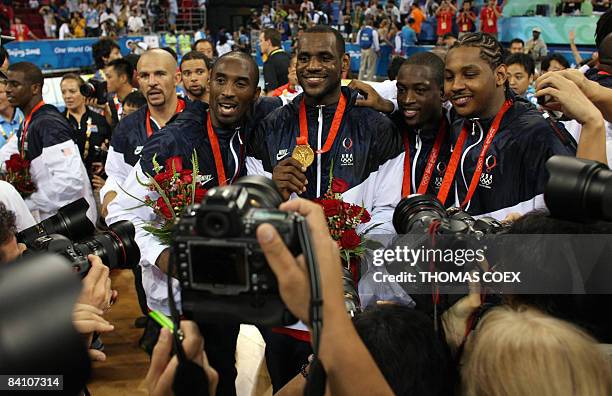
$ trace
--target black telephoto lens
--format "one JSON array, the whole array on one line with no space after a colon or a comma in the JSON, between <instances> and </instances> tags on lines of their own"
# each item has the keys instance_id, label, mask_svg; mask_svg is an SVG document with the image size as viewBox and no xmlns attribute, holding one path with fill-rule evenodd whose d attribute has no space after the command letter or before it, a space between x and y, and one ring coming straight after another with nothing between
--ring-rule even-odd
<instances>
[{"instance_id":1,"label":"black telephoto lens","mask_svg":"<svg viewBox=\"0 0 612 396\"><path fill-rule=\"evenodd\" d=\"M545 188L544 199L551 215L557 218L578 221L595 221L599 220L612 221L612 172L606 165L593 161L564 156L553 156L546 162L546 167L551 175Z\"/></svg>"},{"instance_id":2,"label":"black telephoto lens","mask_svg":"<svg viewBox=\"0 0 612 396\"><path fill-rule=\"evenodd\" d=\"M95 98L96 96L96 90L94 85L90 82L87 82L80 86L80 92L84 97L89 98Z\"/></svg>"},{"instance_id":3,"label":"black telephoto lens","mask_svg":"<svg viewBox=\"0 0 612 396\"><path fill-rule=\"evenodd\" d=\"M128 221L120 221L109 226L108 230L100 234L96 235L89 240L74 244L75 248L84 255L93 254L99 256L104 264L108 266L111 270L116 268L127 269L138 265L140 258L140 251L134 239L135 231L133 224Z\"/></svg>"},{"instance_id":4,"label":"black telephoto lens","mask_svg":"<svg viewBox=\"0 0 612 396\"><path fill-rule=\"evenodd\" d=\"M430 224L432 220L439 220L446 217L446 211L443 205L435 196L429 195L412 195L401 200L394 211L393 220L393 224L395 229L398 234L405 234L411 232L416 225L420 224L421 228L426 227Z\"/></svg>"},{"instance_id":5,"label":"black telephoto lens","mask_svg":"<svg viewBox=\"0 0 612 396\"><path fill-rule=\"evenodd\" d=\"M283 199L274 181L262 176L251 175L240 178L234 185L246 187L249 194L249 198L254 205L260 208L278 208L283 201Z\"/></svg>"}]
</instances>

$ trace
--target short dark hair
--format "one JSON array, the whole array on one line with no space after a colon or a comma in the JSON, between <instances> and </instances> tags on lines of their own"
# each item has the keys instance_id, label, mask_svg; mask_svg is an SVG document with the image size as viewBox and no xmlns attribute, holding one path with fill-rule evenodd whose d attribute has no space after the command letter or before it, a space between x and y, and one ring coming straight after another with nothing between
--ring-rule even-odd
<instances>
[{"instance_id":1,"label":"short dark hair","mask_svg":"<svg viewBox=\"0 0 612 396\"><path fill-rule=\"evenodd\" d=\"M8 51L2 46L0 46L0 65L2 65L9 56Z\"/></svg>"},{"instance_id":2,"label":"short dark hair","mask_svg":"<svg viewBox=\"0 0 612 396\"><path fill-rule=\"evenodd\" d=\"M16 225L16 218L15 214L11 211L7 209L4 203L0 202L0 244L4 244L8 242L17 232Z\"/></svg>"},{"instance_id":3,"label":"short dark hair","mask_svg":"<svg viewBox=\"0 0 612 396\"><path fill-rule=\"evenodd\" d=\"M276 47L280 47L281 45L281 35L279 31L275 29L271 28L266 28L262 31L264 39L271 42L272 46Z\"/></svg>"},{"instance_id":4,"label":"short dark hair","mask_svg":"<svg viewBox=\"0 0 612 396\"><path fill-rule=\"evenodd\" d=\"M597 23L595 33L595 42L598 49L600 48L603 41L612 31L612 7L605 12L605 13L601 15Z\"/></svg>"},{"instance_id":5,"label":"short dark hair","mask_svg":"<svg viewBox=\"0 0 612 396\"><path fill-rule=\"evenodd\" d=\"M445 67L444 62L441 58L433 53L429 52L419 52L412 55L403 63L402 68L411 65L427 67L430 69L432 76L438 87L444 87L444 71Z\"/></svg>"},{"instance_id":6,"label":"short dark hair","mask_svg":"<svg viewBox=\"0 0 612 396\"><path fill-rule=\"evenodd\" d=\"M435 331L432 319L423 313L403 305L393 304L372 306L356 317L353 322L357 332L391 388L398 395L445 395L452 394L455 376L455 372L449 349Z\"/></svg>"},{"instance_id":7,"label":"short dark hair","mask_svg":"<svg viewBox=\"0 0 612 396\"><path fill-rule=\"evenodd\" d=\"M76 81L79 87L83 85L85 83L82 77L79 75L75 73L68 73L64 75L63 74L60 84L66 80L72 80Z\"/></svg>"},{"instance_id":8,"label":"short dark hair","mask_svg":"<svg viewBox=\"0 0 612 396\"><path fill-rule=\"evenodd\" d=\"M396 80L399 71L402 65L406 60L405 58L398 56L392 59L387 71L388 79L391 80Z\"/></svg>"},{"instance_id":9,"label":"short dark hair","mask_svg":"<svg viewBox=\"0 0 612 396\"><path fill-rule=\"evenodd\" d=\"M210 70L212 67L212 60L211 60L206 56L202 53L198 51L192 50L183 56L181 60L181 64L180 65L182 70L182 65L185 61L194 60L200 60L204 61L207 70Z\"/></svg>"},{"instance_id":10,"label":"short dark hair","mask_svg":"<svg viewBox=\"0 0 612 396\"><path fill-rule=\"evenodd\" d=\"M213 51L213 55L216 56L218 55L216 49L216 48L212 41L208 39L200 39L196 41L195 41L192 47L193 49L197 48L198 44L206 42L205 43L211 44L210 45Z\"/></svg>"},{"instance_id":11,"label":"short dark hair","mask_svg":"<svg viewBox=\"0 0 612 396\"><path fill-rule=\"evenodd\" d=\"M246 61L250 64L251 68L253 83L257 86L259 82L259 69L256 62L251 55L241 51L232 51L223 55L218 59L214 63L211 70L211 76L215 72L217 67L221 64L224 59L229 58L235 58L240 59Z\"/></svg>"},{"instance_id":12,"label":"short dark hair","mask_svg":"<svg viewBox=\"0 0 612 396\"><path fill-rule=\"evenodd\" d=\"M134 91L130 93L124 98L123 105L128 105L136 108L140 108L146 105L146 99L141 91Z\"/></svg>"},{"instance_id":13,"label":"short dark hair","mask_svg":"<svg viewBox=\"0 0 612 396\"><path fill-rule=\"evenodd\" d=\"M527 73L531 76L535 74L535 63L531 56L521 53L517 53L509 55L506 59L504 63L508 66L515 64L522 65Z\"/></svg>"},{"instance_id":14,"label":"short dark hair","mask_svg":"<svg viewBox=\"0 0 612 396\"><path fill-rule=\"evenodd\" d=\"M451 38L451 37L456 39L457 37L456 38L455 34L448 32L450 33L445 33L442 37L443 40L445 40L449 38Z\"/></svg>"},{"instance_id":15,"label":"short dark hair","mask_svg":"<svg viewBox=\"0 0 612 396\"><path fill-rule=\"evenodd\" d=\"M570 68L570 65L566 58L562 55L558 53L553 53L548 55L542 59L541 67L542 71L548 71L549 68L552 61L555 60L565 68Z\"/></svg>"},{"instance_id":16,"label":"short dark hair","mask_svg":"<svg viewBox=\"0 0 612 396\"><path fill-rule=\"evenodd\" d=\"M493 36L487 33L479 32L468 33L456 41L450 49L449 51L456 48L469 47L479 48L480 52L480 57L488 63L494 71L499 66L503 64L504 56L504 49L497 39Z\"/></svg>"},{"instance_id":17,"label":"short dark hair","mask_svg":"<svg viewBox=\"0 0 612 396\"><path fill-rule=\"evenodd\" d=\"M120 59L116 59L108 63L106 67L112 67L116 74L119 76L123 75L127 77L127 80L130 84L134 75L134 68L132 64L125 59L121 58Z\"/></svg>"},{"instance_id":18,"label":"short dark hair","mask_svg":"<svg viewBox=\"0 0 612 396\"><path fill-rule=\"evenodd\" d=\"M37 66L32 63L28 62L19 62L10 65L8 70L15 72L22 72L25 77L25 81L30 84L40 84L41 90L44 83L44 78L41 70Z\"/></svg>"},{"instance_id":19,"label":"short dark hair","mask_svg":"<svg viewBox=\"0 0 612 396\"><path fill-rule=\"evenodd\" d=\"M342 35L337 30L326 25L316 25L309 28L304 31L304 34L312 33L313 34L330 34L334 35L337 49L341 58L345 52L345 41Z\"/></svg>"},{"instance_id":20,"label":"short dark hair","mask_svg":"<svg viewBox=\"0 0 612 396\"><path fill-rule=\"evenodd\" d=\"M524 47L525 44L523 40L519 38L515 38L510 41L510 46L512 46L512 44L517 43L522 44L520 45Z\"/></svg>"},{"instance_id":21,"label":"short dark hair","mask_svg":"<svg viewBox=\"0 0 612 396\"><path fill-rule=\"evenodd\" d=\"M107 38L103 38L98 41L92 45L92 55L97 69L102 69L105 65L105 61L101 58L109 57L111 52L112 52L113 48L120 50L119 45L114 41Z\"/></svg>"},{"instance_id":22,"label":"short dark hair","mask_svg":"<svg viewBox=\"0 0 612 396\"><path fill-rule=\"evenodd\" d=\"M176 52L173 48L169 47L162 47L161 49L171 54L174 59L178 62L178 56Z\"/></svg>"}]
</instances>

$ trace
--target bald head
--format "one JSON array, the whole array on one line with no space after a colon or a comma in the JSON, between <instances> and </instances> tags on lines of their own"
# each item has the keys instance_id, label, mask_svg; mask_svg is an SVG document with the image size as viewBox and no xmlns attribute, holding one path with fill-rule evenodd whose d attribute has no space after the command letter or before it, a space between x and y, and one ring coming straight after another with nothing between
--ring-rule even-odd
<instances>
[{"instance_id":1,"label":"bald head","mask_svg":"<svg viewBox=\"0 0 612 396\"><path fill-rule=\"evenodd\" d=\"M163 108L166 106L175 106L176 102L176 87L180 81L180 74L177 63L170 53L161 49L153 49L145 52L140 58L137 65L137 73L140 89L143 93L149 106L153 108Z\"/></svg>"}]
</instances>

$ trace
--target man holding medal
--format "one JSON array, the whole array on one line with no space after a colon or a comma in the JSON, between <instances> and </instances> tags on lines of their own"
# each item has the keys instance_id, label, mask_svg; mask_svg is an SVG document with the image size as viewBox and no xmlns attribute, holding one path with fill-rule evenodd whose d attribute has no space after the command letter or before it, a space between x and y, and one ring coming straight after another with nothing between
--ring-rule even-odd
<instances>
[{"instance_id":1,"label":"man holding medal","mask_svg":"<svg viewBox=\"0 0 612 396\"><path fill-rule=\"evenodd\" d=\"M107 221L130 220L136 227L136 242L140 248L143 285L146 292L148 308L168 314L167 276L169 249L141 227L143 223L156 219L152 208L139 206L139 202L131 197L136 197L142 200L151 193L137 181L146 179L145 174L153 175L153 159L163 165L169 157L181 157L184 169L192 169L192 153L197 152L198 168L204 181L204 189L230 184L247 173L244 164L246 135L258 119L283 103L277 98L266 98L258 103L254 112L254 106L260 92L258 87L259 75L257 66L249 54L233 51L219 58L213 66L209 83L210 105L198 101L194 102L170 124L145 143L140 160L131 171L117 197L109 206ZM207 340L206 351L210 363L220 373L219 394L228 395L235 394L235 351L239 325L200 324L200 328ZM174 299L180 304L178 281L174 280Z\"/></svg>"},{"instance_id":2,"label":"man holding medal","mask_svg":"<svg viewBox=\"0 0 612 396\"><path fill-rule=\"evenodd\" d=\"M19 108L23 111L25 118L21 128L17 132L18 146L14 151L30 162L30 173L37 190L24 200L28 207L40 221L56 214L58 209L76 200L84 197L90 204L86 215L94 224L97 218L96 206L85 168L80 156L78 148L72 139L72 128L66 119L54 106L45 104L42 97L42 90L44 82L41 70L33 64L28 62L13 63L9 68L6 84L6 95L11 105Z\"/></svg>"},{"instance_id":3,"label":"man holding medal","mask_svg":"<svg viewBox=\"0 0 612 396\"><path fill-rule=\"evenodd\" d=\"M469 33L461 38L449 51L446 58L444 84L445 95L451 102L458 115L451 126L453 149L438 196L445 205L460 206L473 216L487 215L502 220L510 213L517 212L522 214L544 206L543 193L548 174L544 163L553 155L576 156L576 144L562 125L544 117L527 101L514 95L508 86L506 65L503 64L503 48L493 36L483 33Z\"/></svg>"},{"instance_id":4,"label":"man holding medal","mask_svg":"<svg viewBox=\"0 0 612 396\"><path fill-rule=\"evenodd\" d=\"M140 58L137 66L137 70L140 89L146 98L147 105L121 120L113 132L105 168L108 177L106 183L100 191L100 198L102 202L102 215L106 217L106 209L108 205L114 198L130 172L139 159L145 143L156 131L165 126L176 113L180 113L185 107L185 100L176 96L176 87L181 79L176 60L166 51L159 49L153 49L144 53Z\"/></svg>"},{"instance_id":5,"label":"man holding medal","mask_svg":"<svg viewBox=\"0 0 612 396\"><path fill-rule=\"evenodd\" d=\"M298 96L289 104L269 115L263 120L249 140L247 163L249 173L265 175L275 180L285 199L295 194L311 199L319 197L326 192L331 171L333 177L345 180L349 186L342 198L347 202L362 205L372 214L371 224L381 224L375 232L393 232L391 221L394 208L401 196L401 185L395 181L402 179L403 157L403 147L400 135L387 117L371 109L355 106L358 92L340 85L344 59L344 40L337 31L326 26L316 26L304 32L298 44L297 65L297 76L304 93Z\"/></svg>"}]
</instances>

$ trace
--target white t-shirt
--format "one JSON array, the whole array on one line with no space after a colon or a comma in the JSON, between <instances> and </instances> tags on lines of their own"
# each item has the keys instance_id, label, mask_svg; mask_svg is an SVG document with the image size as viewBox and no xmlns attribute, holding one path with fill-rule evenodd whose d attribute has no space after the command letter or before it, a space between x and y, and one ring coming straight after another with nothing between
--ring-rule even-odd
<instances>
[{"instance_id":1,"label":"white t-shirt","mask_svg":"<svg viewBox=\"0 0 612 396\"><path fill-rule=\"evenodd\" d=\"M0 181L0 200L6 207L6 208L14 213L16 217L16 226L18 232L37 224L24 201L15 188L9 183L5 181Z\"/></svg>"},{"instance_id":2,"label":"white t-shirt","mask_svg":"<svg viewBox=\"0 0 612 396\"><path fill-rule=\"evenodd\" d=\"M59 33L59 39L61 40L71 37L71 34L69 26L67 23L63 23L60 28Z\"/></svg>"},{"instance_id":3,"label":"white t-shirt","mask_svg":"<svg viewBox=\"0 0 612 396\"><path fill-rule=\"evenodd\" d=\"M230 44L229 43L229 42L224 43L226 44L220 45L218 44L216 47L219 58L220 57L226 53L232 52L231 51L232 49Z\"/></svg>"},{"instance_id":4,"label":"white t-shirt","mask_svg":"<svg viewBox=\"0 0 612 396\"><path fill-rule=\"evenodd\" d=\"M141 16L130 16L128 20L128 30L131 32L137 32L141 30L144 26L144 24Z\"/></svg>"}]
</instances>

